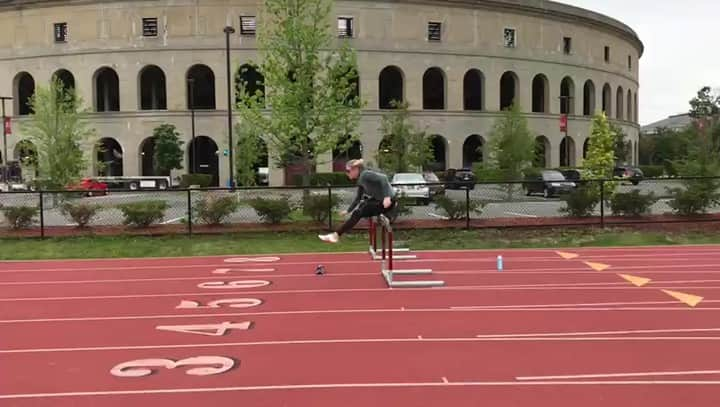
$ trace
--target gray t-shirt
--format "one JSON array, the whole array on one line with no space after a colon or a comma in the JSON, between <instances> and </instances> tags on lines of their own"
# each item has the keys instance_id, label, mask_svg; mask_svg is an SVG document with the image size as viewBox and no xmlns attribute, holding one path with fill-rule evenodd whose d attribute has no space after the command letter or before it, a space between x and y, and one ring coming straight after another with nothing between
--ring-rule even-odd
<instances>
[{"instance_id":1,"label":"gray t-shirt","mask_svg":"<svg viewBox=\"0 0 720 407\"><path fill-rule=\"evenodd\" d=\"M356 195L347 212L352 212L360 201L365 196L378 201L382 201L386 197L395 197L395 191L390 182L385 174L378 172L365 169L360 174L357 180L358 190Z\"/></svg>"}]
</instances>

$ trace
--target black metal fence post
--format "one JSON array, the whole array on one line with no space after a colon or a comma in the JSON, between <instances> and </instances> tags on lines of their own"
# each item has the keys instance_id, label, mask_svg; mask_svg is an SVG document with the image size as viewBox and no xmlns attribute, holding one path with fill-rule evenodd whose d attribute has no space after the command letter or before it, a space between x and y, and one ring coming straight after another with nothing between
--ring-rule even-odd
<instances>
[{"instance_id":1,"label":"black metal fence post","mask_svg":"<svg viewBox=\"0 0 720 407\"><path fill-rule=\"evenodd\" d=\"M187 190L187 204L188 226L188 236L192 236L193 231L192 230L193 221L192 214L192 203L191 190L189 187Z\"/></svg>"},{"instance_id":2,"label":"black metal fence post","mask_svg":"<svg viewBox=\"0 0 720 407\"><path fill-rule=\"evenodd\" d=\"M605 181L601 179L600 184L600 220L601 228L604 228L605 226L604 211L605 213Z\"/></svg>"},{"instance_id":3,"label":"black metal fence post","mask_svg":"<svg viewBox=\"0 0 720 407\"><path fill-rule=\"evenodd\" d=\"M331 231L333 230L333 208L332 189L332 185L328 183L328 230Z\"/></svg>"},{"instance_id":4,"label":"black metal fence post","mask_svg":"<svg viewBox=\"0 0 720 407\"><path fill-rule=\"evenodd\" d=\"M470 230L470 188L466 189L466 230Z\"/></svg>"},{"instance_id":5,"label":"black metal fence post","mask_svg":"<svg viewBox=\"0 0 720 407\"><path fill-rule=\"evenodd\" d=\"M42 190L40 191L39 192L39 203L40 221L41 239L45 239L44 210L44 195Z\"/></svg>"}]
</instances>

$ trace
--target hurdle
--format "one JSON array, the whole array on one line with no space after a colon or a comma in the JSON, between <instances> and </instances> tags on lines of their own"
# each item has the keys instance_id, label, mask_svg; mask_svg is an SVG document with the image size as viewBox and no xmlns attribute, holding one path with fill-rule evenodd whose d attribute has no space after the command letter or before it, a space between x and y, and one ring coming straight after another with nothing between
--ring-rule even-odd
<instances>
[{"instance_id":1,"label":"hurdle","mask_svg":"<svg viewBox=\"0 0 720 407\"><path fill-rule=\"evenodd\" d=\"M381 272L387 283L390 288L418 288L437 287L444 286L444 281L438 280L419 280L397 281L393 278L396 276L419 275L427 275L432 273L432 269L395 269L393 261L398 257L393 254L394 250L393 246L394 240L393 230L389 220L383 215L378 216L378 222L381 226L381 240L382 244L381 265Z\"/></svg>"},{"instance_id":2,"label":"hurdle","mask_svg":"<svg viewBox=\"0 0 720 407\"><path fill-rule=\"evenodd\" d=\"M377 240L377 223L372 217L368 219L369 223L369 253L373 260L381 260L384 258L384 254L381 255L378 251ZM396 255L395 258L397 260L410 259L416 259L418 256L411 254L407 254L403 255ZM408 248L395 248L394 251L397 252L408 252L411 250Z\"/></svg>"}]
</instances>

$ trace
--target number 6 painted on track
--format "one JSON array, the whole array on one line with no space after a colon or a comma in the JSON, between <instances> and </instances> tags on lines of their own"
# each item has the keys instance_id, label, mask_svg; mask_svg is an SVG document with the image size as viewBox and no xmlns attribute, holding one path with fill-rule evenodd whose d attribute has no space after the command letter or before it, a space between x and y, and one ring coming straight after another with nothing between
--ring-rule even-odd
<instances>
[{"instance_id":1,"label":"number 6 painted on track","mask_svg":"<svg viewBox=\"0 0 720 407\"><path fill-rule=\"evenodd\" d=\"M186 374L196 376L205 376L218 374L226 372L235 366L235 361L230 358L218 356L199 356L180 360L176 362L170 359L143 359L130 361L119 364L111 369L110 373L117 377L140 377L147 376L153 373L152 367L159 368L173 369L186 366L206 366L202 367L195 367L186 371Z\"/></svg>"},{"instance_id":2,"label":"number 6 painted on track","mask_svg":"<svg viewBox=\"0 0 720 407\"><path fill-rule=\"evenodd\" d=\"M248 308L257 306L262 304L262 300L251 298L239 298L235 299L224 299L208 302L207 305L200 305L200 303L196 301L186 300L181 300L181 303L175 309L196 309L219 308L223 305L226 305L230 308Z\"/></svg>"},{"instance_id":3,"label":"number 6 painted on track","mask_svg":"<svg viewBox=\"0 0 720 407\"><path fill-rule=\"evenodd\" d=\"M266 286L270 284L270 282L265 280L241 280L237 281L232 281L228 282L222 281L206 282L198 284L198 288L222 289L241 288L253 288Z\"/></svg>"}]
</instances>

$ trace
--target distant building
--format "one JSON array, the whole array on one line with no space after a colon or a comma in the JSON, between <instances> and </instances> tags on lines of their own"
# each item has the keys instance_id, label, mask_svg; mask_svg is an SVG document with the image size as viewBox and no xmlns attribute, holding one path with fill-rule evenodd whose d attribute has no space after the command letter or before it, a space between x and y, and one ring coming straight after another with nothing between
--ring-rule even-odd
<instances>
[{"instance_id":1,"label":"distant building","mask_svg":"<svg viewBox=\"0 0 720 407\"><path fill-rule=\"evenodd\" d=\"M646 125L641 128L641 133L644 135L657 135L659 129L665 129L677 131L683 130L692 123L692 119L688 113L684 113L682 114L672 115L665 119Z\"/></svg>"}]
</instances>

